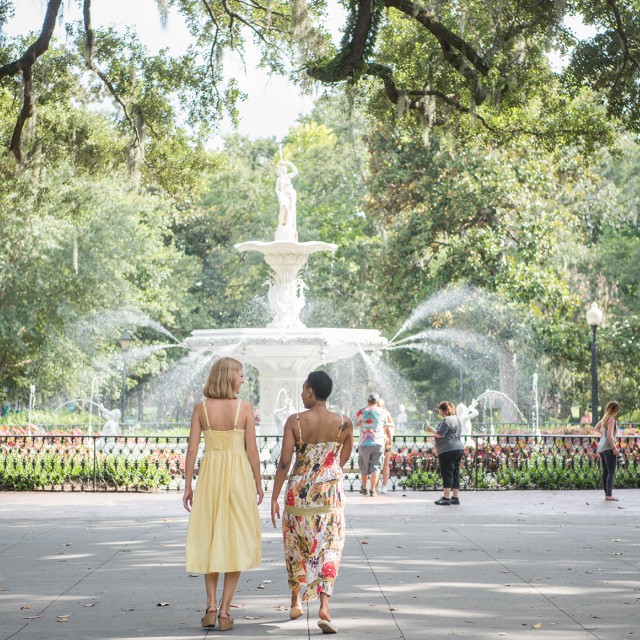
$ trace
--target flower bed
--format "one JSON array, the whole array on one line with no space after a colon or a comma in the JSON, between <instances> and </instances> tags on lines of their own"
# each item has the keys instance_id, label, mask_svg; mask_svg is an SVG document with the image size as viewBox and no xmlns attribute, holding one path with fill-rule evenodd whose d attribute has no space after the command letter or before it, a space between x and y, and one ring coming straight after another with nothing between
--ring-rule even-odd
<instances>
[{"instance_id":1,"label":"flower bed","mask_svg":"<svg viewBox=\"0 0 640 640\"><path fill-rule=\"evenodd\" d=\"M567 489L594 489L600 485L601 473L599 456L596 451L598 438L590 436L506 435L498 436L473 436L467 441L461 465L461 483L465 488L487 489L510 488ZM394 483L400 488L427 489L441 487L435 452L425 443L417 441L413 447L405 446L392 455L391 474L395 476ZM623 436L618 440L626 464L619 468L616 477L616 486L621 488L640 487L640 439L636 436Z\"/></svg>"}]
</instances>

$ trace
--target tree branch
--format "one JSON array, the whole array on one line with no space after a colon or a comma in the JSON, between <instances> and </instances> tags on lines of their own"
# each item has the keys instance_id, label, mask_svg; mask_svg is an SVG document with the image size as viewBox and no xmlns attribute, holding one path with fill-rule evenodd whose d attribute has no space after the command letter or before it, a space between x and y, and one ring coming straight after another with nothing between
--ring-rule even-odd
<instances>
[{"instance_id":1,"label":"tree branch","mask_svg":"<svg viewBox=\"0 0 640 640\"><path fill-rule=\"evenodd\" d=\"M616 32L620 39L622 49L623 59L610 89L610 94L614 93L623 75L628 63L632 63L634 67L638 66L638 61L631 53L627 34L624 28L622 17L622 13L615 0L606 0L614 15L616 26Z\"/></svg>"},{"instance_id":2,"label":"tree branch","mask_svg":"<svg viewBox=\"0 0 640 640\"><path fill-rule=\"evenodd\" d=\"M113 97L122 109L126 119L129 123L134 133L134 139L132 145L138 145L141 140L137 125L129 113L127 105L121 97L109 79L95 64L93 57L93 53L95 42L95 33L92 27L91 18L91 0L84 0L83 5L83 16L85 31L85 61L88 68L97 75L107 88Z\"/></svg>"},{"instance_id":3,"label":"tree branch","mask_svg":"<svg viewBox=\"0 0 640 640\"><path fill-rule=\"evenodd\" d=\"M411 18L417 21L436 37L441 46L447 45L449 49L453 48L460 52L463 57L470 62L477 72L484 76L488 76L489 70L489 65L470 44L447 28L431 13L422 7L410 0L384 0L385 6L391 7L395 8Z\"/></svg>"},{"instance_id":4,"label":"tree branch","mask_svg":"<svg viewBox=\"0 0 640 640\"><path fill-rule=\"evenodd\" d=\"M393 78L393 71L385 65L377 63L372 63L368 65L366 72L369 75L380 78L384 84L386 93L390 101L395 104L399 104L405 95L410 99L405 102L405 107L425 114L426 104L420 98L432 96L444 102L449 106L458 111L472 116L479 120L485 128L494 133L497 132L483 117L453 98L438 90L409 90L403 91L398 89Z\"/></svg>"},{"instance_id":5,"label":"tree branch","mask_svg":"<svg viewBox=\"0 0 640 640\"><path fill-rule=\"evenodd\" d=\"M351 34L351 38L347 46L332 59L308 68L307 73L313 78L325 82L339 82L353 77L363 66L365 53L374 21L374 11L373 0L359 0L356 19Z\"/></svg>"},{"instance_id":6,"label":"tree branch","mask_svg":"<svg viewBox=\"0 0 640 640\"><path fill-rule=\"evenodd\" d=\"M533 28L539 24L536 20L528 22L516 24L512 24L506 32L501 35L500 34L490 48L486 51L485 58L488 60L492 60L495 54L508 42L523 32Z\"/></svg>"},{"instance_id":7,"label":"tree branch","mask_svg":"<svg viewBox=\"0 0 640 640\"><path fill-rule=\"evenodd\" d=\"M38 58L48 50L62 0L49 0L42 28L39 36L27 49L21 57L5 65L0 68L0 80L6 77L11 77L22 72L23 98L23 103L15 125L9 149L19 163L22 163L24 158L22 150L22 135L26 121L33 116L35 103L34 99L33 80L32 68Z\"/></svg>"},{"instance_id":8,"label":"tree branch","mask_svg":"<svg viewBox=\"0 0 640 640\"><path fill-rule=\"evenodd\" d=\"M18 116L11 140L9 150L14 156L17 162L22 164L24 158L21 145L22 134L26 120L33 116L34 110L34 97L32 73L32 68L30 64L22 70L23 80L23 104Z\"/></svg>"},{"instance_id":9,"label":"tree branch","mask_svg":"<svg viewBox=\"0 0 640 640\"><path fill-rule=\"evenodd\" d=\"M253 31L256 36L266 44L269 44L268 40L265 37L252 23L237 13L232 10L229 6L226 0L221 0L222 5L224 10L230 18L229 28L231 32L234 20L237 20L246 26Z\"/></svg>"},{"instance_id":10,"label":"tree branch","mask_svg":"<svg viewBox=\"0 0 640 640\"><path fill-rule=\"evenodd\" d=\"M49 0L45 17L40 35L21 57L1 67L0 68L0 80L5 77L9 76L13 76L27 68L31 68L37 59L48 49L55 26L57 14L58 14L62 0Z\"/></svg>"}]
</instances>

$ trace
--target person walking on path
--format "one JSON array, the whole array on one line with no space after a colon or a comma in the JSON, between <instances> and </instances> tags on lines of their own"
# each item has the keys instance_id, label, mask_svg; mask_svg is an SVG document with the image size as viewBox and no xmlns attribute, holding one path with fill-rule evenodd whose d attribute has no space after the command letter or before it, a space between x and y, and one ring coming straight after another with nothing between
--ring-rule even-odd
<instances>
[{"instance_id":1,"label":"person walking on path","mask_svg":"<svg viewBox=\"0 0 640 640\"><path fill-rule=\"evenodd\" d=\"M620 410L620 406L619 402L611 400L606 406L603 418L597 423L596 428L601 428L602 434L596 450L600 456L602 471L602 479L604 492L606 501L619 501L613 495L613 490L617 464L618 449L616 443L617 430L618 428L616 418Z\"/></svg>"},{"instance_id":2,"label":"person walking on path","mask_svg":"<svg viewBox=\"0 0 640 640\"><path fill-rule=\"evenodd\" d=\"M353 446L353 426L349 419L328 410L326 402L332 390L332 380L324 371L315 371L310 373L302 388L302 401L306 411L290 416L285 424L281 454L274 480L271 505L271 514L273 526L281 516L278 500L295 452L295 459L287 484L282 526L285 559L291 596L290 619L296 619L303 614L302 603L319 597L320 601L318 625L324 634L338 632L331 621L329 602L338 573L345 540L343 466L348 462ZM303 583L307 587L301 601L300 590Z\"/></svg>"},{"instance_id":3,"label":"person walking on path","mask_svg":"<svg viewBox=\"0 0 640 640\"><path fill-rule=\"evenodd\" d=\"M460 504L459 498L460 478L459 480L460 463L464 450L464 445L461 439L462 431L461 423L456 414L456 410L451 402L441 402L438 406L438 411L442 419L437 429L427 425L427 430L435 435L439 466L443 483L443 496L434 504L447 506Z\"/></svg>"},{"instance_id":4,"label":"person walking on path","mask_svg":"<svg viewBox=\"0 0 640 640\"><path fill-rule=\"evenodd\" d=\"M390 413L386 408L385 401L380 397L379 402L380 408L386 413L385 424L385 439L383 455L382 474L382 478L380 490L381 495L387 493L390 474L390 460L393 447L393 437L395 429L395 425L392 417ZM390 435L387 437L387 431Z\"/></svg>"},{"instance_id":5,"label":"person walking on path","mask_svg":"<svg viewBox=\"0 0 640 640\"><path fill-rule=\"evenodd\" d=\"M261 525L258 509L264 495L261 483L259 453L257 448L253 408L250 403L237 398L244 380L242 364L233 358L224 357L216 361L212 367L203 391L205 398L194 407L185 464L185 487L182 504L190 513L186 543L186 572L204 574L207 600L205 614L201 621L202 627L215 627L217 616L220 632L232 629L235 623L230 615L231 602L239 580L240 572L258 566L261 561ZM201 461L195 495L191 484L202 433L204 434L205 450ZM218 608L216 594L219 573L224 573L223 594Z\"/></svg>"},{"instance_id":6,"label":"person walking on path","mask_svg":"<svg viewBox=\"0 0 640 640\"><path fill-rule=\"evenodd\" d=\"M370 487L368 494L373 497L378 495L377 485L382 465L383 450L386 438L391 438L391 434L386 422L386 411L379 406L379 395L373 391L368 397L368 405L357 412L356 417L356 423L360 433L358 449L358 463L361 475L361 487L360 494L367 495L367 484L370 477Z\"/></svg>"}]
</instances>

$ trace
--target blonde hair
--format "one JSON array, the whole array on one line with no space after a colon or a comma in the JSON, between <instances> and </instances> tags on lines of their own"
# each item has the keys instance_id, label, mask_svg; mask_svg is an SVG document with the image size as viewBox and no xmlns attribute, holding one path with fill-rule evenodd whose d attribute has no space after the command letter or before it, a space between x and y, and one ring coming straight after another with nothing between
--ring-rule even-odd
<instances>
[{"instance_id":1,"label":"blonde hair","mask_svg":"<svg viewBox=\"0 0 640 640\"><path fill-rule=\"evenodd\" d=\"M601 420L597 423L596 427L601 426L606 426L609 418L617 416L620 410L620 402L613 400L606 404L604 415Z\"/></svg>"},{"instance_id":2,"label":"blonde hair","mask_svg":"<svg viewBox=\"0 0 640 640\"><path fill-rule=\"evenodd\" d=\"M238 360L228 357L222 357L215 362L211 368L203 390L203 395L207 398L215 398L232 399L237 397L235 386L235 377L238 371L242 370L243 366Z\"/></svg>"},{"instance_id":3,"label":"blonde hair","mask_svg":"<svg viewBox=\"0 0 640 640\"><path fill-rule=\"evenodd\" d=\"M443 401L438 405L438 409L447 416L456 415L456 408L452 403L447 401Z\"/></svg>"}]
</instances>

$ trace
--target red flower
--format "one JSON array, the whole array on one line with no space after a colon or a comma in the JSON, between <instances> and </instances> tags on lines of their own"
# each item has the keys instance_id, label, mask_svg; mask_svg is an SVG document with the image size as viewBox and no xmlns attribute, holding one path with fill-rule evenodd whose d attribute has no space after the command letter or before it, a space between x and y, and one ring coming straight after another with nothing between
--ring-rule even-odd
<instances>
[{"instance_id":1,"label":"red flower","mask_svg":"<svg viewBox=\"0 0 640 640\"><path fill-rule=\"evenodd\" d=\"M333 562L327 562L323 564L321 572L322 577L329 578L336 578L336 570L335 566Z\"/></svg>"},{"instance_id":2,"label":"red flower","mask_svg":"<svg viewBox=\"0 0 640 640\"><path fill-rule=\"evenodd\" d=\"M292 490L289 490L286 497L286 504L290 506L294 506L295 504L295 499L294 494Z\"/></svg>"},{"instance_id":3,"label":"red flower","mask_svg":"<svg viewBox=\"0 0 640 640\"><path fill-rule=\"evenodd\" d=\"M334 452L332 450L326 457L324 461L324 466L326 467L330 467L334 464L335 458Z\"/></svg>"}]
</instances>

